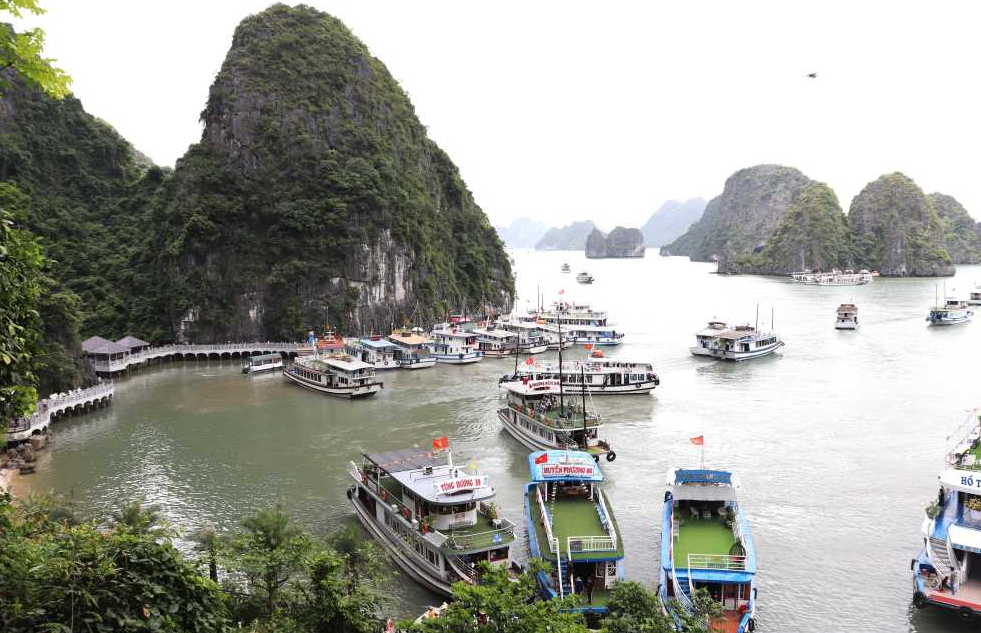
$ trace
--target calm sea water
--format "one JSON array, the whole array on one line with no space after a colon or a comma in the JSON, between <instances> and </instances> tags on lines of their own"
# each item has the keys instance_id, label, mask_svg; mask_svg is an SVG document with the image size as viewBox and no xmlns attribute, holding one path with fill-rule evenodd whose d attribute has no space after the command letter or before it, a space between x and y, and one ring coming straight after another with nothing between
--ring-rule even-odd
<instances>
[{"instance_id":1,"label":"calm sea water","mask_svg":"<svg viewBox=\"0 0 981 633\"><path fill-rule=\"evenodd\" d=\"M922 510L935 495L946 437L979 401L978 376L981 322L946 328L928 327L924 319L938 285L932 279L877 280L867 287L806 288L770 278L715 276L713 266L649 253L647 259L586 261L582 253L515 251L520 308L534 304L538 287L550 301L561 296L607 308L628 339L613 355L653 362L663 382L653 395L595 398L619 458L604 470L627 550L627 577L655 586L657 581L659 525L665 473L672 467L697 465L701 455L688 438L704 434L706 466L734 470L742 480L741 497L753 531L759 562L759 622L763 631L976 631L951 613L912 610L909 560L917 551ZM160 506L172 522L189 530L209 521L231 529L243 515L279 502L310 531L322 535L352 520L345 496L347 464L361 452L405 448L448 434L457 462L475 463L491 476L506 514L521 518L521 484L527 480L526 452L499 428L495 412L501 401L496 378L512 369L512 361L487 359L476 365L384 374L385 390L370 401L349 402L305 392L273 375L249 377L239 374L239 361L169 363L122 378L112 407L56 424L56 441L35 475L19 479L16 488L62 491L87 515L103 515L123 501L140 496ZM692 334L712 318L753 323L758 304L761 326L772 320L787 344L777 355L736 365L691 357ZM394 585L396 613L408 616L439 600L408 581ZM859 305L861 330L840 333L832 328L836 306L851 300ZM961 267L946 288L964 295L981 276L980 267ZM593 286L576 285L574 275L586 268L597 278ZM572 264L573 274L560 274L563 261Z\"/></svg>"}]
</instances>

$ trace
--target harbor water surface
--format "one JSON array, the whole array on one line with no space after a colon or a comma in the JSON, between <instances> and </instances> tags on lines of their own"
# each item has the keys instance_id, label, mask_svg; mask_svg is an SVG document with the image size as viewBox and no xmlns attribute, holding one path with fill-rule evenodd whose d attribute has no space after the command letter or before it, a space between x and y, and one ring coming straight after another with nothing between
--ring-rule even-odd
<instances>
[{"instance_id":1,"label":"harbor water surface","mask_svg":"<svg viewBox=\"0 0 981 633\"><path fill-rule=\"evenodd\" d=\"M585 301L606 309L627 337L610 355L653 362L662 384L651 396L604 396L593 399L618 458L602 466L626 547L627 578L656 587L664 477L670 467L698 466L702 453L688 439L703 434L705 466L735 471L742 482L741 498L752 528L759 564L758 631L976 631L952 613L913 610L909 565L918 548L923 509L936 495L946 438L979 402L978 356L981 351L981 323L931 328L924 320L940 280L881 278L861 287L809 287L774 278L713 275L714 266L659 256L651 249L644 260L585 260L583 253L515 251L519 310L534 306L537 287L547 300ZM69 497L83 516L104 516L126 500L141 497L160 506L166 518L187 533L206 522L231 530L244 515L278 502L312 533L323 536L354 519L346 498L348 463L365 451L394 450L449 436L455 462L475 465L491 477L506 516L523 525L521 489L528 478L526 450L501 430L495 411L503 402L497 379L513 370L513 359L486 359L479 364L381 373L386 388L371 400L350 402L304 391L274 375L243 376L237 360L164 363L120 378L113 406L56 423L53 447L44 453L37 473L14 481L17 493L53 490ZM772 313L786 346L772 356L735 365L690 356L695 332L711 319L754 324L758 303L760 327L769 328ZM391 586L394 614L408 617L441 600L403 576ZM857 332L834 331L835 309L842 302L856 302L861 326ZM947 292L964 296L981 276L981 267L960 267ZM577 285L574 275L585 268L597 278L593 286ZM563 261L572 264L572 274L560 273ZM518 559L526 556L523 544L514 548Z\"/></svg>"}]
</instances>

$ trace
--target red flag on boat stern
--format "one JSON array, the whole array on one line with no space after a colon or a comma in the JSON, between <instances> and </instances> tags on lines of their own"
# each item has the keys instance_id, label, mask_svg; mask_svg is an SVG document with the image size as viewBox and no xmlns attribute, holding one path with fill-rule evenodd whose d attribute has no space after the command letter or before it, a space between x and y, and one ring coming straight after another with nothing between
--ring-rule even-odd
<instances>
[{"instance_id":1,"label":"red flag on boat stern","mask_svg":"<svg viewBox=\"0 0 981 633\"><path fill-rule=\"evenodd\" d=\"M526 365L530 365L529 366L534 364L534 360L533 357L528 357L525 362Z\"/></svg>"},{"instance_id":2,"label":"red flag on boat stern","mask_svg":"<svg viewBox=\"0 0 981 633\"><path fill-rule=\"evenodd\" d=\"M584 344L584 349L587 351L591 350L593 346L589 343L585 343L587 344Z\"/></svg>"},{"instance_id":3,"label":"red flag on boat stern","mask_svg":"<svg viewBox=\"0 0 981 633\"><path fill-rule=\"evenodd\" d=\"M701 435L696 437L690 438L691 443L695 445L703 445L704 443L704 436Z\"/></svg>"},{"instance_id":4,"label":"red flag on boat stern","mask_svg":"<svg viewBox=\"0 0 981 633\"><path fill-rule=\"evenodd\" d=\"M547 463L548 459L548 454L546 453L542 453L542 454L535 458L534 462L537 466L537 464Z\"/></svg>"},{"instance_id":5,"label":"red flag on boat stern","mask_svg":"<svg viewBox=\"0 0 981 633\"><path fill-rule=\"evenodd\" d=\"M449 447L449 442L447 436L443 436L434 440L432 443L433 448L439 450L445 449Z\"/></svg>"}]
</instances>

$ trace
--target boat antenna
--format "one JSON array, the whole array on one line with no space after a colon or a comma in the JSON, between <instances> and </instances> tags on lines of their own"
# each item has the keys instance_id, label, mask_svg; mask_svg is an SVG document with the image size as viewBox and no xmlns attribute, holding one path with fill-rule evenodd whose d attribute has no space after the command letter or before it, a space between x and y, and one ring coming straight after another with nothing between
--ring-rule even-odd
<instances>
[{"instance_id":1,"label":"boat antenna","mask_svg":"<svg viewBox=\"0 0 981 633\"><path fill-rule=\"evenodd\" d=\"M775 331L775 309L772 305L771 308L771 331Z\"/></svg>"},{"instance_id":2,"label":"boat antenna","mask_svg":"<svg viewBox=\"0 0 981 633\"><path fill-rule=\"evenodd\" d=\"M757 303L756 308L756 324L755 328L758 332L759 314L759 303Z\"/></svg>"},{"instance_id":3,"label":"boat antenna","mask_svg":"<svg viewBox=\"0 0 981 633\"><path fill-rule=\"evenodd\" d=\"M558 321L559 345L558 361L559 367L560 397L560 412L564 412L564 394L563 385L562 360L562 351L563 345L561 325L561 318Z\"/></svg>"},{"instance_id":4,"label":"boat antenna","mask_svg":"<svg viewBox=\"0 0 981 633\"><path fill-rule=\"evenodd\" d=\"M519 341L517 337L516 338L514 346L515 348L514 352L515 358L515 363L514 376L517 381L518 377L518 363Z\"/></svg>"}]
</instances>

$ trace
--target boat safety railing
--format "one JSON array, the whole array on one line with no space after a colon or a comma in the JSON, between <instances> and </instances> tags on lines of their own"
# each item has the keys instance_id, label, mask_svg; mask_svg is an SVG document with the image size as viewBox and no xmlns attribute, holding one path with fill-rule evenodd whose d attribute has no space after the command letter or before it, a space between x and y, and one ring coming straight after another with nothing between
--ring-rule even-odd
<instances>
[{"instance_id":1,"label":"boat safety railing","mask_svg":"<svg viewBox=\"0 0 981 633\"><path fill-rule=\"evenodd\" d=\"M711 554L688 554L688 569L706 569L730 571L744 571L746 568L746 556L723 555Z\"/></svg>"},{"instance_id":2,"label":"boat safety railing","mask_svg":"<svg viewBox=\"0 0 981 633\"><path fill-rule=\"evenodd\" d=\"M508 540L513 540L514 536L514 524L506 519L501 519L501 527L481 532L464 532L458 533L451 530L447 536L444 546L454 550L462 550L471 549L477 543L503 544Z\"/></svg>"},{"instance_id":3,"label":"boat safety railing","mask_svg":"<svg viewBox=\"0 0 981 633\"><path fill-rule=\"evenodd\" d=\"M553 535L550 515L542 497L540 488L536 487L536 498L540 511L542 524L545 531L546 538L551 552L556 553L558 541Z\"/></svg>"},{"instance_id":4,"label":"boat safety railing","mask_svg":"<svg viewBox=\"0 0 981 633\"><path fill-rule=\"evenodd\" d=\"M454 555L447 555L446 559L452 569L465 578L472 584L476 584L479 580L479 569L475 566L459 557Z\"/></svg>"},{"instance_id":5,"label":"boat safety railing","mask_svg":"<svg viewBox=\"0 0 981 633\"><path fill-rule=\"evenodd\" d=\"M615 537L607 536L569 536L567 539L568 552L600 552L617 551L617 545Z\"/></svg>"},{"instance_id":6,"label":"boat safety railing","mask_svg":"<svg viewBox=\"0 0 981 633\"><path fill-rule=\"evenodd\" d=\"M616 530L613 524L613 521L605 503L605 496L600 490L597 495L597 508L601 523L608 535L612 540L614 551L617 546Z\"/></svg>"},{"instance_id":7,"label":"boat safety railing","mask_svg":"<svg viewBox=\"0 0 981 633\"><path fill-rule=\"evenodd\" d=\"M349 471L352 477L366 488L381 497L383 503L394 509L408 521L412 519L414 513L413 510L400 501L397 496L389 492L385 487L380 485L367 473L358 468L354 462L349 462ZM421 532L421 523L419 528Z\"/></svg>"},{"instance_id":8,"label":"boat safety railing","mask_svg":"<svg viewBox=\"0 0 981 633\"><path fill-rule=\"evenodd\" d=\"M582 413L581 408L568 407L569 413L568 417L562 416L555 412L548 411L544 412L538 411L533 407L516 405L516 409L520 412L537 421L540 421L548 427L560 429L578 429L583 427ZM601 415L592 412L588 412L586 418L586 426L598 426L601 420Z\"/></svg>"},{"instance_id":9,"label":"boat safety railing","mask_svg":"<svg viewBox=\"0 0 981 633\"><path fill-rule=\"evenodd\" d=\"M557 567L559 591L559 595L560 599L565 597L564 595L563 568L564 564L561 558L561 554L559 551L559 542L557 538L550 538L549 545L550 550L554 552L558 552L557 559Z\"/></svg>"}]
</instances>

